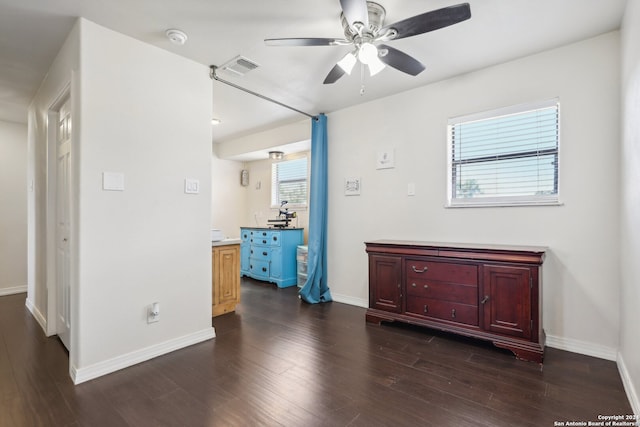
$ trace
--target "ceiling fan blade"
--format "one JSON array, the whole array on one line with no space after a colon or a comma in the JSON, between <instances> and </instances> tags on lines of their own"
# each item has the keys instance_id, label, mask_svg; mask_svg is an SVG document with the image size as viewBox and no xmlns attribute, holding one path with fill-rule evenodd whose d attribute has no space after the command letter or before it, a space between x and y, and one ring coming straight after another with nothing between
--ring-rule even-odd
<instances>
[{"instance_id":1,"label":"ceiling fan blade","mask_svg":"<svg viewBox=\"0 0 640 427\"><path fill-rule=\"evenodd\" d=\"M265 44L269 46L327 46L342 45L351 44L351 42L345 39L325 38L276 38L272 39L265 39Z\"/></svg>"},{"instance_id":2,"label":"ceiling fan blade","mask_svg":"<svg viewBox=\"0 0 640 427\"><path fill-rule=\"evenodd\" d=\"M381 31L383 34L386 30L393 29L397 30L397 36L392 39L399 39L414 36L449 26L468 19L472 16L468 2L460 4L428 12L385 26Z\"/></svg>"},{"instance_id":3,"label":"ceiling fan blade","mask_svg":"<svg viewBox=\"0 0 640 427\"><path fill-rule=\"evenodd\" d=\"M340 0L341 7L343 11L345 17L350 26L352 26L354 22L360 22L364 24L365 28L369 26L368 17L368 9L366 0Z\"/></svg>"},{"instance_id":4,"label":"ceiling fan blade","mask_svg":"<svg viewBox=\"0 0 640 427\"><path fill-rule=\"evenodd\" d=\"M425 66L413 57L399 50L383 44L378 46L378 48L387 50L387 54L379 56L380 60L386 64L402 72L415 76L422 72L425 68Z\"/></svg>"},{"instance_id":5,"label":"ceiling fan blade","mask_svg":"<svg viewBox=\"0 0 640 427\"><path fill-rule=\"evenodd\" d=\"M334 83L345 74L345 72L337 63L331 70L323 82L323 84L330 84Z\"/></svg>"}]
</instances>

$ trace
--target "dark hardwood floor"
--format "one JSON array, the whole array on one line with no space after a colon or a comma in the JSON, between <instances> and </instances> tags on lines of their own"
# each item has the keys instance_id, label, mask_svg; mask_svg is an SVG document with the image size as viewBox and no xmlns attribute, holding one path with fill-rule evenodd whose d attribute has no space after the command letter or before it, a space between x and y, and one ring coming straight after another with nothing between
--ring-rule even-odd
<instances>
[{"instance_id":1,"label":"dark hardwood floor","mask_svg":"<svg viewBox=\"0 0 640 427\"><path fill-rule=\"evenodd\" d=\"M0 426L396 426L553 426L555 421L595 421L599 415L631 414L615 363L548 348L543 369L539 364L518 361L508 352L478 342L418 328L390 325L377 326L365 324L365 309L338 303L308 305L297 299L297 288L278 289L273 285L243 279L242 300L237 312L214 318L217 338L74 387L68 376L68 356L57 338L47 338L24 306L25 294L0 297Z\"/></svg>"}]
</instances>

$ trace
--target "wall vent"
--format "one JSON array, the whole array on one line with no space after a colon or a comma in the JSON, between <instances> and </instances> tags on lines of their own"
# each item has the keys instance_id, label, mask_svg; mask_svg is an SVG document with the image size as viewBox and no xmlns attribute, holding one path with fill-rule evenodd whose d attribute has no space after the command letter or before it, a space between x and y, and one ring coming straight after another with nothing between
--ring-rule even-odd
<instances>
[{"instance_id":1,"label":"wall vent","mask_svg":"<svg viewBox=\"0 0 640 427\"><path fill-rule=\"evenodd\" d=\"M236 56L236 57L220 66L218 70L229 72L239 76L243 76L248 72L258 68L259 65L245 57L241 56Z\"/></svg>"}]
</instances>

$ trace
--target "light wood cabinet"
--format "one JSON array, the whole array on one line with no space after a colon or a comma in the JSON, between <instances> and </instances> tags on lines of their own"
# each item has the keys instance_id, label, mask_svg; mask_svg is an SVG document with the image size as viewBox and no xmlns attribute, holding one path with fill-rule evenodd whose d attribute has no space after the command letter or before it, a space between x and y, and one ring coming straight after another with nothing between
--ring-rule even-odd
<instances>
[{"instance_id":1,"label":"light wood cabinet","mask_svg":"<svg viewBox=\"0 0 640 427\"><path fill-rule=\"evenodd\" d=\"M486 245L456 245L440 243L397 241L377 241L365 243L369 257L369 308L366 314L367 322L398 321L419 325L490 341L497 346L511 350L519 359L542 362L545 342L540 304L542 295L541 270L546 248L532 247Z\"/></svg>"},{"instance_id":2,"label":"light wood cabinet","mask_svg":"<svg viewBox=\"0 0 640 427\"><path fill-rule=\"evenodd\" d=\"M236 305L240 303L240 244L232 244L230 245L221 245L212 247L212 316L216 316L235 311Z\"/></svg>"}]
</instances>

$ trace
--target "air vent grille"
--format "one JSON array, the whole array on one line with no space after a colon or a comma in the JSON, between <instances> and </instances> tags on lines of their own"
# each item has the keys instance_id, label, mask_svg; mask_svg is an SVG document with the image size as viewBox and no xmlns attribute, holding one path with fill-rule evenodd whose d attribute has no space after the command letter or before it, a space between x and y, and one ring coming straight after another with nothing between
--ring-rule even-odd
<instances>
[{"instance_id":1,"label":"air vent grille","mask_svg":"<svg viewBox=\"0 0 640 427\"><path fill-rule=\"evenodd\" d=\"M259 67L259 65L245 57L241 56L237 56L219 67L220 71L225 71L241 76L245 75L246 73L255 69Z\"/></svg>"}]
</instances>

